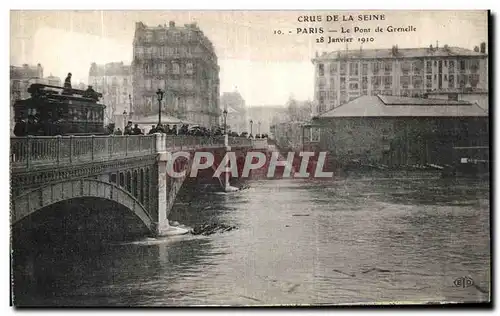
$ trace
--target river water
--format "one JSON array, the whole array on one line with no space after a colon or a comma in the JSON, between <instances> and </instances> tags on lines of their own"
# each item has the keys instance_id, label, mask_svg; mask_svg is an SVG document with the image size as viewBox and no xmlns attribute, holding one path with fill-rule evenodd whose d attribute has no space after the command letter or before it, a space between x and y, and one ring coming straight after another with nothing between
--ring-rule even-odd
<instances>
[{"instance_id":1,"label":"river water","mask_svg":"<svg viewBox=\"0 0 500 316\"><path fill-rule=\"evenodd\" d=\"M487 183L468 180L455 181L432 178L377 178L358 177L329 182L292 179L249 181L247 190L232 194L206 193L190 199L188 194L179 197L169 218L192 227L206 222L238 226L237 230L208 236L182 236L160 240L146 239L108 244L97 250L83 254L68 253L39 256L36 264L42 266L45 278L38 279L36 285L21 284L26 290L16 297L18 304L37 305L165 306L170 305L232 305L317 304L459 302L489 301L490 272L489 188ZM453 282L460 277L470 277L476 286L458 287Z\"/></svg>"}]
</instances>

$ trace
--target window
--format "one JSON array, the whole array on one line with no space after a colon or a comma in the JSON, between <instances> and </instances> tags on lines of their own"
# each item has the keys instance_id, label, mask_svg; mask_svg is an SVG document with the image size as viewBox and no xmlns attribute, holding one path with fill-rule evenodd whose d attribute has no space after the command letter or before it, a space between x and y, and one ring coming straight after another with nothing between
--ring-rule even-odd
<instances>
[{"instance_id":1,"label":"window","mask_svg":"<svg viewBox=\"0 0 500 316\"><path fill-rule=\"evenodd\" d=\"M319 77L324 76L324 64L318 64L318 75L321 76Z\"/></svg>"},{"instance_id":2,"label":"window","mask_svg":"<svg viewBox=\"0 0 500 316\"><path fill-rule=\"evenodd\" d=\"M341 75L345 75L346 74L346 70L347 66L345 62L341 62L340 65L340 73Z\"/></svg>"},{"instance_id":3,"label":"window","mask_svg":"<svg viewBox=\"0 0 500 316\"><path fill-rule=\"evenodd\" d=\"M462 88L464 88L466 86L468 77L465 75L459 75L458 79L459 83L459 87Z\"/></svg>"},{"instance_id":4,"label":"window","mask_svg":"<svg viewBox=\"0 0 500 316\"><path fill-rule=\"evenodd\" d=\"M416 74L420 74L420 73L424 67L424 62L420 60L413 62L412 66L413 68L413 72Z\"/></svg>"},{"instance_id":5,"label":"window","mask_svg":"<svg viewBox=\"0 0 500 316\"><path fill-rule=\"evenodd\" d=\"M435 73L434 77L434 81L435 83L437 79L437 75Z\"/></svg>"},{"instance_id":6,"label":"window","mask_svg":"<svg viewBox=\"0 0 500 316\"><path fill-rule=\"evenodd\" d=\"M368 87L368 77L364 76L363 78L362 76L362 87L363 89L367 89Z\"/></svg>"},{"instance_id":7,"label":"window","mask_svg":"<svg viewBox=\"0 0 500 316\"><path fill-rule=\"evenodd\" d=\"M426 87L428 88L432 88L432 75L427 75L426 78Z\"/></svg>"},{"instance_id":8,"label":"window","mask_svg":"<svg viewBox=\"0 0 500 316\"><path fill-rule=\"evenodd\" d=\"M447 75L444 75L444 80L447 81Z\"/></svg>"},{"instance_id":9,"label":"window","mask_svg":"<svg viewBox=\"0 0 500 316\"><path fill-rule=\"evenodd\" d=\"M147 74L152 74L151 68L149 64L147 63L145 64L144 65L144 73Z\"/></svg>"},{"instance_id":10,"label":"window","mask_svg":"<svg viewBox=\"0 0 500 316\"><path fill-rule=\"evenodd\" d=\"M362 73L363 75L367 75L368 73L368 65L367 63L363 63L362 66Z\"/></svg>"},{"instance_id":11,"label":"window","mask_svg":"<svg viewBox=\"0 0 500 316\"><path fill-rule=\"evenodd\" d=\"M380 63L376 62L372 63L372 71L375 75L376 74L380 71Z\"/></svg>"},{"instance_id":12,"label":"window","mask_svg":"<svg viewBox=\"0 0 500 316\"><path fill-rule=\"evenodd\" d=\"M358 90L359 88L359 87L358 83L350 83L349 88L351 90Z\"/></svg>"},{"instance_id":13,"label":"window","mask_svg":"<svg viewBox=\"0 0 500 316\"><path fill-rule=\"evenodd\" d=\"M427 61L426 64L426 73L432 73L432 63L431 61Z\"/></svg>"},{"instance_id":14,"label":"window","mask_svg":"<svg viewBox=\"0 0 500 316\"><path fill-rule=\"evenodd\" d=\"M172 62L172 73L175 74L180 74L180 67L178 63L174 62Z\"/></svg>"},{"instance_id":15,"label":"window","mask_svg":"<svg viewBox=\"0 0 500 316\"><path fill-rule=\"evenodd\" d=\"M469 81L472 88L476 88L479 81L479 75L477 74L473 74L469 75Z\"/></svg>"},{"instance_id":16,"label":"window","mask_svg":"<svg viewBox=\"0 0 500 316\"><path fill-rule=\"evenodd\" d=\"M459 60L459 68L460 72L464 72L466 67L466 63L465 60L461 60L460 62Z\"/></svg>"},{"instance_id":17,"label":"window","mask_svg":"<svg viewBox=\"0 0 500 316\"><path fill-rule=\"evenodd\" d=\"M152 47L146 47L145 50L145 54L147 57L151 57L152 55Z\"/></svg>"},{"instance_id":18,"label":"window","mask_svg":"<svg viewBox=\"0 0 500 316\"><path fill-rule=\"evenodd\" d=\"M333 89L335 89L335 78L330 78L330 87Z\"/></svg>"},{"instance_id":19,"label":"window","mask_svg":"<svg viewBox=\"0 0 500 316\"><path fill-rule=\"evenodd\" d=\"M146 32L146 41L149 42L153 41L153 33L151 32Z\"/></svg>"},{"instance_id":20,"label":"window","mask_svg":"<svg viewBox=\"0 0 500 316\"><path fill-rule=\"evenodd\" d=\"M401 76L400 79L400 83L403 88L406 89L408 88L410 80L410 77L408 76Z\"/></svg>"},{"instance_id":21,"label":"window","mask_svg":"<svg viewBox=\"0 0 500 316\"><path fill-rule=\"evenodd\" d=\"M352 76L358 76L359 74L359 64L357 63L350 63L349 66L349 75Z\"/></svg>"},{"instance_id":22,"label":"window","mask_svg":"<svg viewBox=\"0 0 500 316\"><path fill-rule=\"evenodd\" d=\"M444 66L447 67L447 61L445 59L444 63Z\"/></svg>"},{"instance_id":23,"label":"window","mask_svg":"<svg viewBox=\"0 0 500 316\"><path fill-rule=\"evenodd\" d=\"M451 73L455 72L455 62L453 60L449 60L451 61L448 64L448 72Z\"/></svg>"},{"instance_id":24,"label":"window","mask_svg":"<svg viewBox=\"0 0 500 316\"><path fill-rule=\"evenodd\" d=\"M413 76L412 79L412 84L414 88L421 88L422 86L422 77L420 76Z\"/></svg>"},{"instance_id":25,"label":"window","mask_svg":"<svg viewBox=\"0 0 500 316\"><path fill-rule=\"evenodd\" d=\"M403 73L404 74L408 74L409 70L410 72L410 67L411 67L409 62L403 62L401 65L401 69Z\"/></svg>"},{"instance_id":26,"label":"window","mask_svg":"<svg viewBox=\"0 0 500 316\"><path fill-rule=\"evenodd\" d=\"M141 58L144 56L144 48L142 46L138 46L137 48L136 46L136 57Z\"/></svg>"},{"instance_id":27,"label":"window","mask_svg":"<svg viewBox=\"0 0 500 316\"><path fill-rule=\"evenodd\" d=\"M333 63L331 63L330 66L330 75L335 75L337 72L337 63L335 62Z\"/></svg>"},{"instance_id":28,"label":"window","mask_svg":"<svg viewBox=\"0 0 500 316\"><path fill-rule=\"evenodd\" d=\"M379 85L380 87L381 81L381 76L372 76L371 79L373 88L378 89Z\"/></svg>"},{"instance_id":29,"label":"window","mask_svg":"<svg viewBox=\"0 0 500 316\"><path fill-rule=\"evenodd\" d=\"M340 89L345 89L346 85L346 79L345 77L341 77L340 80Z\"/></svg>"},{"instance_id":30,"label":"window","mask_svg":"<svg viewBox=\"0 0 500 316\"><path fill-rule=\"evenodd\" d=\"M454 75L452 75L450 74L448 78L448 87L453 88L455 87L455 80Z\"/></svg>"},{"instance_id":31,"label":"window","mask_svg":"<svg viewBox=\"0 0 500 316\"><path fill-rule=\"evenodd\" d=\"M479 67L479 60L470 60L470 68L471 72L476 73L478 71Z\"/></svg>"},{"instance_id":32,"label":"window","mask_svg":"<svg viewBox=\"0 0 500 316\"><path fill-rule=\"evenodd\" d=\"M384 84L385 88L390 88L392 85L392 76L384 76Z\"/></svg>"},{"instance_id":33,"label":"window","mask_svg":"<svg viewBox=\"0 0 500 316\"><path fill-rule=\"evenodd\" d=\"M434 67L437 67L437 61L434 61Z\"/></svg>"},{"instance_id":34,"label":"window","mask_svg":"<svg viewBox=\"0 0 500 316\"><path fill-rule=\"evenodd\" d=\"M186 63L186 73L191 75L191 73L192 75L194 71L193 70L193 64L191 62L187 62L189 63Z\"/></svg>"},{"instance_id":35,"label":"window","mask_svg":"<svg viewBox=\"0 0 500 316\"><path fill-rule=\"evenodd\" d=\"M325 78L320 78L318 83L320 91L321 89L322 91L325 87Z\"/></svg>"},{"instance_id":36,"label":"window","mask_svg":"<svg viewBox=\"0 0 500 316\"><path fill-rule=\"evenodd\" d=\"M159 63L158 66L158 73L160 74L164 74L165 72L165 64L163 63Z\"/></svg>"},{"instance_id":37,"label":"window","mask_svg":"<svg viewBox=\"0 0 500 316\"><path fill-rule=\"evenodd\" d=\"M165 81L163 80L159 80L156 85L157 85L158 88L164 90L165 90Z\"/></svg>"},{"instance_id":38,"label":"window","mask_svg":"<svg viewBox=\"0 0 500 316\"><path fill-rule=\"evenodd\" d=\"M312 127L310 130L311 134L309 135L311 135L310 140L311 138L311 142L319 142L320 140L320 128L316 127Z\"/></svg>"},{"instance_id":39,"label":"window","mask_svg":"<svg viewBox=\"0 0 500 316\"><path fill-rule=\"evenodd\" d=\"M384 64L384 68L385 72L391 72L392 70L392 62L385 62Z\"/></svg>"},{"instance_id":40,"label":"window","mask_svg":"<svg viewBox=\"0 0 500 316\"><path fill-rule=\"evenodd\" d=\"M148 90L151 90L152 88L152 80L150 79L146 79L144 80L145 84L145 88Z\"/></svg>"}]
</instances>

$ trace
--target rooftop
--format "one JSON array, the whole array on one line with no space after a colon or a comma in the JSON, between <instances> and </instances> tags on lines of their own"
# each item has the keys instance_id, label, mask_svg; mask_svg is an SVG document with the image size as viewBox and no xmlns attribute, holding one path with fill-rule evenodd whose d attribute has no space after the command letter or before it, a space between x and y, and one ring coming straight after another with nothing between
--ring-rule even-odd
<instances>
[{"instance_id":1,"label":"rooftop","mask_svg":"<svg viewBox=\"0 0 500 316\"><path fill-rule=\"evenodd\" d=\"M445 46L444 47L432 48L433 47L423 48L400 48L394 47L390 49L368 49L348 50L336 51L320 55L313 58L313 61L347 58L360 59L377 59L400 58L438 57L459 56L487 56L487 53L482 53L478 51L477 52L472 50L458 47Z\"/></svg>"},{"instance_id":2,"label":"rooftop","mask_svg":"<svg viewBox=\"0 0 500 316\"><path fill-rule=\"evenodd\" d=\"M380 95L376 96L362 96L352 100L336 108L319 115L319 118L352 117L484 117L488 116L488 112L481 108L476 104L464 101L454 101L448 100L416 98L393 96L385 96Z\"/></svg>"}]
</instances>

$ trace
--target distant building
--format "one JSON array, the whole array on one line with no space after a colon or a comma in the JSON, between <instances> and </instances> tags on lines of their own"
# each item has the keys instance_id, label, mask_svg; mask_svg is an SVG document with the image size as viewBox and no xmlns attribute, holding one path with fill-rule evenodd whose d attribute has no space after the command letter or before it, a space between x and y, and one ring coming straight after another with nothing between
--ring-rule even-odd
<instances>
[{"instance_id":1,"label":"distant building","mask_svg":"<svg viewBox=\"0 0 500 316\"><path fill-rule=\"evenodd\" d=\"M330 152L329 156L339 162L344 163L355 160L386 165L395 167L400 166L434 164L439 165L452 164L454 147L489 146L488 112L473 103L462 101L386 96L362 96L336 108L324 113L313 120L315 126L304 131L306 148Z\"/></svg>"},{"instance_id":2,"label":"distant building","mask_svg":"<svg viewBox=\"0 0 500 316\"><path fill-rule=\"evenodd\" d=\"M133 72L134 104L135 110L143 115L150 115L158 112L157 90L161 89L165 91L162 103L164 113L208 127L220 125L219 117L221 113L219 106L219 66L213 45L196 24L186 24L182 27L176 26L172 20L168 25L160 25L156 27L147 26L141 22L136 23L134 42L133 62L132 66Z\"/></svg>"},{"instance_id":3,"label":"distant building","mask_svg":"<svg viewBox=\"0 0 500 316\"><path fill-rule=\"evenodd\" d=\"M302 138L303 140L303 126L307 123L300 121L291 121L289 122L281 122L271 125L270 130L270 136L276 143L279 149L286 150L300 150L303 145Z\"/></svg>"},{"instance_id":4,"label":"distant building","mask_svg":"<svg viewBox=\"0 0 500 316\"><path fill-rule=\"evenodd\" d=\"M30 84L37 83L44 83L43 76L43 68L40 63L36 66L32 66L25 64L21 66L10 66L10 87L11 92L10 97L11 101L11 105L17 100L22 99L26 99L30 97L30 95L27 91Z\"/></svg>"},{"instance_id":5,"label":"distant building","mask_svg":"<svg viewBox=\"0 0 500 316\"><path fill-rule=\"evenodd\" d=\"M451 89L488 89L488 57L486 43L482 43L473 50L449 46L421 48L399 48L395 46L390 49L365 49L331 52L316 56L312 61L315 67L315 104L314 111L315 115L323 113L362 95L385 95L421 97L425 94L434 90Z\"/></svg>"},{"instance_id":6,"label":"distant building","mask_svg":"<svg viewBox=\"0 0 500 316\"><path fill-rule=\"evenodd\" d=\"M254 135L259 133L262 134L269 134L271 131L271 127L273 124L273 118L277 117L281 117L286 114L286 108L282 106L251 106L247 107L248 119L246 123L248 126L248 122L251 118L253 121L253 129ZM259 121L260 123L260 132L259 129Z\"/></svg>"},{"instance_id":7,"label":"distant building","mask_svg":"<svg viewBox=\"0 0 500 316\"><path fill-rule=\"evenodd\" d=\"M92 63L90 69L88 82L94 90L102 94L103 96L100 102L106 106L105 117L105 123L115 122L116 126L118 127L123 125L124 117L124 110L129 116L132 108L133 92L131 66L127 65L122 62L114 62L103 65L97 65L96 63Z\"/></svg>"},{"instance_id":8,"label":"distant building","mask_svg":"<svg viewBox=\"0 0 500 316\"><path fill-rule=\"evenodd\" d=\"M22 66L10 66L10 111L11 136L13 135L14 117L13 104L18 100L30 98L30 94L26 91L30 85L34 83L46 83L43 79L43 67L39 64L35 66L31 66L27 64L23 64Z\"/></svg>"},{"instance_id":9,"label":"distant building","mask_svg":"<svg viewBox=\"0 0 500 316\"><path fill-rule=\"evenodd\" d=\"M58 86L62 86L62 82L60 77L54 76L51 73L51 75L43 79L47 80L46 81L48 85Z\"/></svg>"},{"instance_id":10,"label":"distant building","mask_svg":"<svg viewBox=\"0 0 500 316\"><path fill-rule=\"evenodd\" d=\"M224 92L220 97L220 104L222 111L227 110L228 114L226 120L226 124L228 125L231 132L236 132L239 134L246 132L251 133L248 127L247 114L247 109L245 101L239 92L236 91L232 92ZM220 119L223 120L223 118Z\"/></svg>"}]
</instances>

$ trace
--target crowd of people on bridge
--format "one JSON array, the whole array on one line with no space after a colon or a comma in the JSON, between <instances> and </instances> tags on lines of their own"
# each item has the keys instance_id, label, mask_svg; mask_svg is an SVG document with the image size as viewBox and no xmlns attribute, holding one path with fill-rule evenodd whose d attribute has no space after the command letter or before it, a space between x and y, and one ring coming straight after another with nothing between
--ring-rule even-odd
<instances>
[{"instance_id":1,"label":"crowd of people on bridge","mask_svg":"<svg viewBox=\"0 0 500 316\"><path fill-rule=\"evenodd\" d=\"M215 137L224 135L224 131L222 127L215 127L211 129L197 125L182 124L178 129L177 125L163 124L152 125L149 131L147 132L139 127L139 124L135 124L129 120L123 131L119 128L116 128L114 123L109 124L107 128L108 130L108 134L119 135L140 135L162 133L169 135L185 135L192 136ZM239 133L228 131L228 135L231 137L254 138L258 139L263 138L268 138L268 134L258 134L254 136L245 132Z\"/></svg>"}]
</instances>

